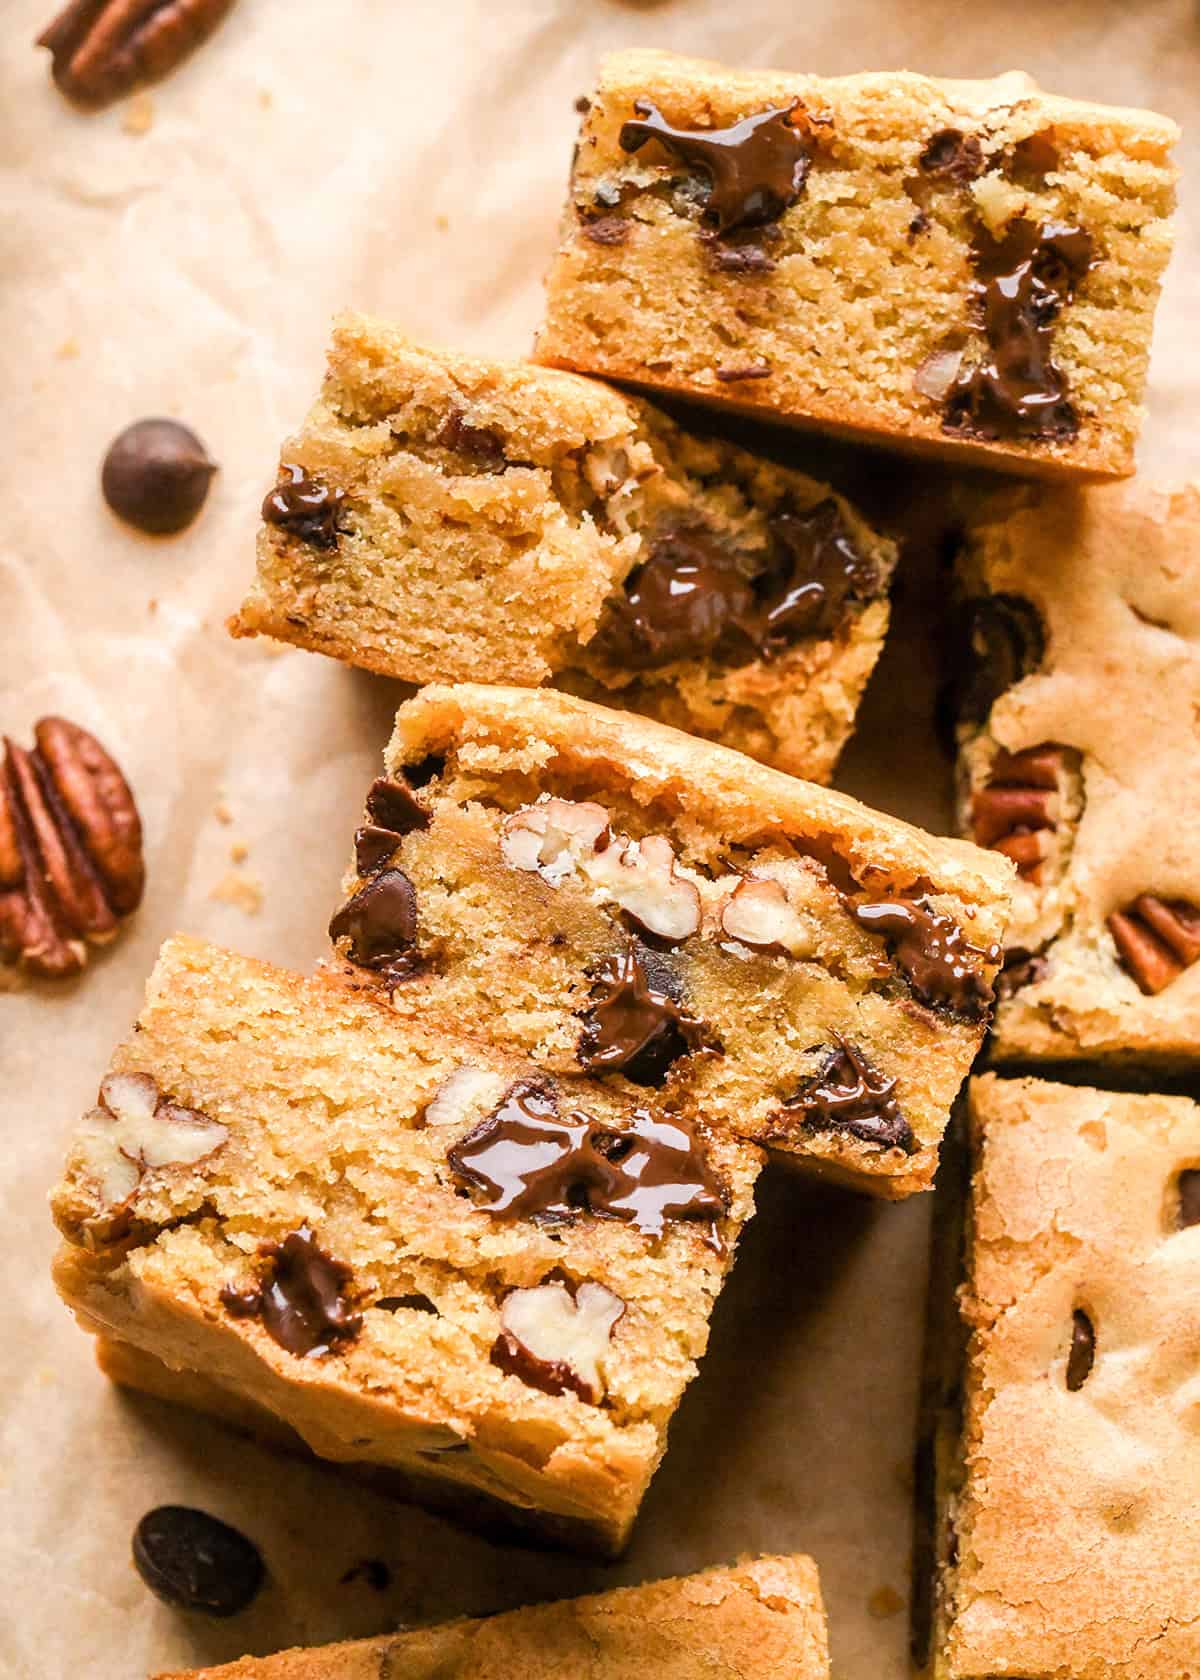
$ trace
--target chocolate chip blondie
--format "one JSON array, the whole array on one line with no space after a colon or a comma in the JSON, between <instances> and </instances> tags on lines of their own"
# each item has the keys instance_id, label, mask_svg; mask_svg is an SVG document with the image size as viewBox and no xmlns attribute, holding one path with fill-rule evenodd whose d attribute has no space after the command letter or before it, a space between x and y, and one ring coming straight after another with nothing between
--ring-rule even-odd
<instances>
[{"instance_id":1,"label":"chocolate chip blondie","mask_svg":"<svg viewBox=\"0 0 1200 1680\"><path fill-rule=\"evenodd\" d=\"M1200 692L1200 489L1192 486L1172 494L1138 488L1011 491L987 502L968 531L958 561L963 600L956 637L966 657L957 679L964 833L1012 858L1019 872L991 1051L999 1061L1101 1059L1184 1067L1200 1057L1200 764L1195 743Z\"/></svg>"},{"instance_id":2,"label":"chocolate chip blondie","mask_svg":"<svg viewBox=\"0 0 1200 1680\"><path fill-rule=\"evenodd\" d=\"M1200 1671L1195 1507L1200 1481L1196 1362L1200 1325L1200 1107L1182 1098L1120 1094L988 1075L971 1084L970 1123L975 1159L960 1301L965 1350L960 1392L946 1391L940 1418L937 1543L941 1563L930 1658L936 1680L987 1680L1000 1675L1060 1676L1069 1680L1175 1680Z\"/></svg>"},{"instance_id":3,"label":"chocolate chip blondie","mask_svg":"<svg viewBox=\"0 0 1200 1680\"><path fill-rule=\"evenodd\" d=\"M256 584L230 627L239 635L264 633L406 681L475 680L560 686L707 735L811 779L828 780L883 642L895 548L824 484L722 441L688 432L652 406L594 381L525 363L499 362L419 348L382 322L354 316L337 324L323 391L300 433L286 444L280 482L264 501Z\"/></svg>"},{"instance_id":4,"label":"chocolate chip blondie","mask_svg":"<svg viewBox=\"0 0 1200 1680\"><path fill-rule=\"evenodd\" d=\"M695 1680L698 1674L755 1676L757 1680L829 1680L827 1638L816 1565L805 1556L765 1557L696 1574L518 1610L504 1614L309 1650L298 1649L156 1680L399 1680L470 1675L472 1680L583 1680L586 1675L612 1680L642 1680L649 1666L661 1680Z\"/></svg>"},{"instance_id":5,"label":"chocolate chip blondie","mask_svg":"<svg viewBox=\"0 0 1200 1680\"><path fill-rule=\"evenodd\" d=\"M928 1186L948 1108L980 1045L991 1008L1012 865L998 855L924 834L841 795L790 778L712 743L554 691L464 685L428 687L400 708L383 776L370 787L345 900L329 926L348 981L369 994L388 995L397 1014L510 1047L556 1076L594 1075L633 1102L650 1091L723 1131L775 1146L806 1166L887 1197Z\"/></svg>"},{"instance_id":6,"label":"chocolate chip blondie","mask_svg":"<svg viewBox=\"0 0 1200 1680\"><path fill-rule=\"evenodd\" d=\"M559 1081L515 1055L400 1026L377 1002L182 938L164 946L134 1032L117 1052L78 1131L52 1209L63 1236L55 1282L83 1325L103 1339L103 1364L118 1378L197 1405L331 1460L386 1470L405 1493L476 1516L498 1513L565 1543L612 1553L621 1547L664 1447L667 1424L705 1348L709 1315L751 1206L760 1153L673 1111L645 1090L632 1098L592 1080Z\"/></svg>"},{"instance_id":7,"label":"chocolate chip blondie","mask_svg":"<svg viewBox=\"0 0 1200 1680\"><path fill-rule=\"evenodd\" d=\"M607 57L584 114L559 252L548 277L546 319L535 348L539 360L793 422L1028 474L1127 475L1132 471L1154 310L1171 243L1174 123L1153 113L1109 108L1045 95L1022 74L964 83L893 71L829 79L774 71L741 71L654 51L632 50Z\"/></svg>"}]
</instances>

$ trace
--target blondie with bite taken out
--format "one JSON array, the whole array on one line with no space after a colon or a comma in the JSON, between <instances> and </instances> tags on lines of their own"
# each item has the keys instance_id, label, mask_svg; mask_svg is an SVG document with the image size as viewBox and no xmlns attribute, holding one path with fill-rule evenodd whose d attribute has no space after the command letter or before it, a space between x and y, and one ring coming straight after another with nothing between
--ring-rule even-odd
<instances>
[{"instance_id":1,"label":"blondie with bite taken out","mask_svg":"<svg viewBox=\"0 0 1200 1680\"><path fill-rule=\"evenodd\" d=\"M400 708L383 776L369 789L346 898L329 927L348 984L389 1001L398 1016L509 1047L556 1077L592 1075L632 1102L651 1092L723 1132L770 1145L805 1167L886 1197L928 1186L949 1106L980 1045L989 1015L1013 866L995 853L929 835L708 742L552 690L430 686Z\"/></svg>"}]
</instances>

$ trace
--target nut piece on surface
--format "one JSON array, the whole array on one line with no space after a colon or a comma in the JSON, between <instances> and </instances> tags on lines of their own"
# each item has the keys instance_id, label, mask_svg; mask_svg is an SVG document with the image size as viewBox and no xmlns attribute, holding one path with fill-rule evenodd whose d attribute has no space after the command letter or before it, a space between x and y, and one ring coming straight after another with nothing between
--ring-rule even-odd
<instances>
[{"instance_id":1,"label":"nut piece on surface","mask_svg":"<svg viewBox=\"0 0 1200 1680\"><path fill-rule=\"evenodd\" d=\"M167 4L133 0L73 0L40 35L36 45L47 47L52 55L52 78L68 98L83 106L98 108L124 96L139 84L164 77L211 34L231 8L235 0L172 0Z\"/></svg>"},{"instance_id":2,"label":"nut piece on surface","mask_svg":"<svg viewBox=\"0 0 1200 1680\"><path fill-rule=\"evenodd\" d=\"M193 1166L215 1153L228 1139L228 1128L197 1110L186 1108L163 1097L154 1078L144 1073L106 1075L100 1086L98 1105L85 1116L77 1140L83 1172L94 1189L104 1217L122 1211L136 1191L145 1173L171 1166Z\"/></svg>"},{"instance_id":3,"label":"nut piece on surface","mask_svg":"<svg viewBox=\"0 0 1200 1680\"><path fill-rule=\"evenodd\" d=\"M512 1291L501 1307L501 1333L492 1351L492 1362L531 1386L556 1396L570 1391L589 1404L598 1404L605 1391L603 1363L614 1327L625 1311L625 1303L606 1286L588 1281L579 1285L573 1297L566 1285L556 1282Z\"/></svg>"},{"instance_id":4,"label":"nut piece on surface","mask_svg":"<svg viewBox=\"0 0 1200 1680\"><path fill-rule=\"evenodd\" d=\"M556 886L573 873L581 859L595 851L608 829L608 814L601 805L591 802L578 803L556 798L545 798L508 816L502 826L500 848L503 858L511 867L537 873L552 886Z\"/></svg>"},{"instance_id":5,"label":"nut piece on surface","mask_svg":"<svg viewBox=\"0 0 1200 1680\"><path fill-rule=\"evenodd\" d=\"M750 877L741 881L722 907L720 917L722 930L730 937L756 950L805 958L812 955L814 944L811 931L789 902L783 886L775 880Z\"/></svg>"},{"instance_id":6,"label":"nut piece on surface","mask_svg":"<svg viewBox=\"0 0 1200 1680\"><path fill-rule=\"evenodd\" d=\"M615 842L582 865L589 878L612 898L641 931L676 944L698 932L701 921L701 902L698 888L678 872L673 848L665 836L651 834L640 841Z\"/></svg>"},{"instance_id":7,"label":"nut piece on surface","mask_svg":"<svg viewBox=\"0 0 1200 1680\"><path fill-rule=\"evenodd\" d=\"M456 1069L441 1082L425 1109L424 1119L427 1126L472 1124L499 1103L509 1083L499 1074L464 1064Z\"/></svg>"},{"instance_id":8,"label":"nut piece on surface","mask_svg":"<svg viewBox=\"0 0 1200 1680\"><path fill-rule=\"evenodd\" d=\"M139 906L144 886L141 824L131 790L116 764L90 733L62 718L42 718L35 727L36 746L31 752L6 739L0 782L0 959L22 963L30 971L46 977L70 976L85 967L87 942L104 942L115 934L119 920Z\"/></svg>"}]
</instances>

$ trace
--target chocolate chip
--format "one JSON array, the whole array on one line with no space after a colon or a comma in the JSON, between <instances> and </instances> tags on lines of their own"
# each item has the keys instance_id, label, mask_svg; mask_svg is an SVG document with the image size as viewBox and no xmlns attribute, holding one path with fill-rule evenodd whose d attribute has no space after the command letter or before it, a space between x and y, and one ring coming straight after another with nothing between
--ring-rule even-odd
<instances>
[{"instance_id":1,"label":"chocolate chip","mask_svg":"<svg viewBox=\"0 0 1200 1680\"><path fill-rule=\"evenodd\" d=\"M919 159L919 167L927 176L948 180L957 185L965 185L981 174L985 166L981 146L978 138L953 128L945 128L931 136Z\"/></svg>"},{"instance_id":2,"label":"chocolate chip","mask_svg":"<svg viewBox=\"0 0 1200 1680\"><path fill-rule=\"evenodd\" d=\"M1068 396L1067 378L1052 358L1053 323L1095 263L1093 240L1083 229L1060 223L1037 224L1020 217L998 241L981 228L974 243L975 301L981 312L989 357L960 371L947 400L943 429L986 440L1007 439L1069 440L1079 432L1079 418Z\"/></svg>"},{"instance_id":3,"label":"chocolate chip","mask_svg":"<svg viewBox=\"0 0 1200 1680\"><path fill-rule=\"evenodd\" d=\"M807 134L794 118L804 121L799 99L787 106L758 112L725 129L690 130L672 127L650 100L638 99L633 107L641 120L625 121L619 133L619 145L630 154L654 140L689 169L698 171L709 183L702 196L704 222L723 234L736 227L757 226L776 220L800 198L812 163Z\"/></svg>"},{"instance_id":4,"label":"chocolate chip","mask_svg":"<svg viewBox=\"0 0 1200 1680\"><path fill-rule=\"evenodd\" d=\"M100 486L110 509L124 520L147 534L164 535L179 532L193 521L205 501L216 466L193 431L172 419L150 418L136 422L120 433L110 446L103 463Z\"/></svg>"},{"instance_id":5,"label":"chocolate chip","mask_svg":"<svg viewBox=\"0 0 1200 1680\"><path fill-rule=\"evenodd\" d=\"M378 778L373 782L366 799L366 811L371 823L390 830L401 836L429 827L430 813L415 797L407 779L397 780Z\"/></svg>"},{"instance_id":6,"label":"chocolate chip","mask_svg":"<svg viewBox=\"0 0 1200 1680\"><path fill-rule=\"evenodd\" d=\"M141 1578L154 1594L171 1607L223 1618L233 1616L247 1607L261 1588L265 1573L261 1556L253 1543L232 1527L202 1511L184 1506L166 1505L151 1510L139 1521L132 1540L133 1561Z\"/></svg>"},{"instance_id":7,"label":"chocolate chip","mask_svg":"<svg viewBox=\"0 0 1200 1680\"><path fill-rule=\"evenodd\" d=\"M772 234L778 236L776 227L767 227L732 233L725 237L712 233L701 234L708 264L717 272L724 273L756 274L772 272L777 266L764 247L765 238Z\"/></svg>"},{"instance_id":8,"label":"chocolate chip","mask_svg":"<svg viewBox=\"0 0 1200 1680\"><path fill-rule=\"evenodd\" d=\"M717 1220L726 1210L726 1202L692 1126L679 1117L636 1109L620 1129L605 1127L583 1111L560 1117L557 1090L550 1082L521 1081L510 1089L496 1109L448 1151L449 1166L464 1183L481 1192L488 1210L503 1217L562 1220L586 1211L596 1216L626 1220L648 1235L660 1235L667 1220Z\"/></svg>"},{"instance_id":9,"label":"chocolate chip","mask_svg":"<svg viewBox=\"0 0 1200 1680\"><path fill-rule=\"evenodd\" d=\"M376 1558L364 1558L349 1568L339 1579L339 1584L350 1584L361 1580L365 1585L378 1592L384 1591L391 1585L392 1571L383 1560Z\"/></svg>"},{"instance_id":10,"label":"chocolate chip","mask_svg":"<svg viewBox=\"0 0 1200 1680\"><path fill-rule=\"evenodd\" d=\"M626 242L630 229L630 224L627 218L619 216L605 216L584 222L583 235L592 243L603 246L616 246Z\"/></svg>"},{"instance_id":11,"label":"chocolate chip","mask_svg":"<svg viewBox=\"0 0 1200 1680\"><path fill-rule=\"evenodd\" d=\"M389 863L403 837L399 833L373 825L364 825L357 829L354 836L356 870L359 875L365 877L376 874Z\"/></svg>"},{"instance_id":12,"label":"chocolate chip","mask_svg":"<svg viewBox=\"0 0 1200 1680\"><path fill-rule=\"evenodd\" d=\"M335 941L346 937L350 942L349 960L357 966L400 977L411 971L417 960L414 949L417 929L416 894L409 877L400 869L388 868L377 875L338 910L329 923L329 937Z\"/></svg>"},{"instance_id":13,"label":"chocolate chip","mask_svg":"<svg viewBox=\"0 0 1200 1680\"><path fill-rule=\"evenodd\" d=\"M623 595L608 603L596 645L614 659L632 669L652 669L679 659L697 659L711 653L732 625L753 620L755 599L746 564L705 527L692 525L665 532L652 545L647 559L628 576Z\"/></svg>"},{"instance_id":14,"label":"chocolate chip","mask_svg":"<svg viewBox=\"0 0 1200 1680\"><path fill-rule=\"evenodd\" d=\"M705 1036L702 1023L682 1008L676 997L652 984L646 965L654 961L647 949L632 939L621 954L610 958L602 970L592 1002L582 1016L584 1027L577 1053L579 1062L589 1073L619 1072L638 1085L661 1085L672 1063L702 1045Z\"/></svg>"},{"instance_id":15,"label":"chocolate chip","mask_svg":"<svg viewBox=\"0 0 1200 1680\"><path fill-rule=\"evenodd\" d=\"M279 1242L261 1244L257 1253L266 1261L257 1287L240 1290L228 1285L220 1293L222 1303L233 1317L259 1317L270 1336L289 1353L300 1357L329 1353L335 1343L355 1338L363 1325L361 1315L350 1311L344 1290L352 1275L351 1268L322 1250L312 1230L305 1224Z\"/></svg>"},{"instance_id":16,"label":"chocolate chip","mask_svg":"<svg viewBox=\"0 0 1200 1680\"><path fill-rule=\"evenodd\" d=\"M955 921L917 900L896 898L851 905L851 912L862 928L883 937L916 996L924 1003L979 1021L989 1015L993 996L992 984L981 971L981 964L1000 964L1001 952L999 946L980 947L969 942Z\"/></svg>"},{"instance_id":17,"label":"chocolate chip","mask_svg":"<svg viewBox=\"0 0 1200 1680\"><path fill-rule=\"evenodd\" d=\"M910 221L907 231L907 241L911 244L930 227L930 218L927 212L920 209Z\"/></svg>"},{"instance_id":18,"label":"chocolate chip","mask_svg":"<svg viewBox=\"0 0 1200 1680\"><path fill-rule=\"evenodd\" d=\"M377 1308L387 1311L417 1311L429 1314L438 1315L438 1309L435 1303L424 1293L410 1293L401 1296L383 1297L373 1303Z\"/></svg>"},{"instance_id":19,"label":"chocolate chip","mask_svg":"<svg viewBox=\"0 0 1200 1680\"><path fill-rule=\"evenodd\" d=\"M1066 1386L1069 1392L1076 1392L1084 1386L1093 1368L1095 1356L1095 1334L1093 1325L1087 1314L1078 1308L1073 1312L1072 1337L1066 1372Z\"/></svg>"},{"instance_id":20,"label":"chocolate chip","mask_svg":"<svg viewBox=\"0 0 1200 1680\"><path fill-rule=\"evenodd\" d=\"M1183 1229L1200 1224L1200 1169L1185 1169L1179 1174L1178 1183L1179 1202L1177 1220L1178 1228Z\"/></svg>"},{"instance_id":21,"label":"chocolate chip","mask_svg":"<svg viewBox=\"0 0 1200 1680\"><path fill-rule=\"evenodd\" d=\"M346 492L339 487L329 485L317 476L310 476L301 465L284 463L279 470L286 475L264 499L261 510L263 520L280 528L312 548L330 550L336 547L339 536L337 520Z\"/></svg>"},{"instance_id":22,"label":"chocolate chip","mask_svg":"<svg viewBox=\"0 0 1200 1680\"><path fill-rule=\"evenodd\" d=\"M461 411L456 409L450 412L435 437L435 442L450 451L467 457L473 464L486 471L502 471L506 464L505 441L500 433L490 428L477 427L466 421Z\"/></svg>"},{"instance_id":23,"label":"chocolate chip","mask_svg":"<svg viewBox=\"0 0 1200 1680\"><path fill-rule=\"evenodd\" d=\"M802 1082L793 1095L784 1101L784 1109L800 1109L805 1129L843 1131L865 1142L913 1153L917 1146L910 1127L894 1097L896 1080L880 1074L857 1047L835 1033L836 1045L828 1053L820 1072Z\"/></svg>"}]
</instances>

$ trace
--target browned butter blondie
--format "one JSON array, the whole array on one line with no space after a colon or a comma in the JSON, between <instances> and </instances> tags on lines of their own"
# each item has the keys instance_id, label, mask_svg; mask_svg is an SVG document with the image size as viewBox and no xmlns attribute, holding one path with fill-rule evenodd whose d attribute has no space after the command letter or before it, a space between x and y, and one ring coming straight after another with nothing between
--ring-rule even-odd
<instances>
[{"instance_id":1,"label":"browned butter blondie","mask_svg":"<svg viewBox=\"0 0 1200 1680\"><path fill-rule=\"evenodd\" d=\"M102 1364L119 1380L210 1409L286 1446L303 1444L323 1458L385 1471L404 1492L474 1517L495 1512L568 1544L609 1552L621 1548L664 1447L668 1422L706 1346L709 1315L751 1208L759 1151L704 1127L641 1090L633 1097L589 1079L558 1080L511 1052L404 1027L375 1002L191 940L164 946L134 1031L119 1049L77 1134L52 1209L65 1240L55 1266L56 1285L83 1325L102 1339Z\"/></svg>"},{"instance_id":2,"label":"browned butter blondie","mask_svg":"<svg viewBox=\"0 0 1200 1680\"><path fill-rule=\"evenodd\" d=\"M932 1629L932 1673L939 1680L992 1680L1015 1675L1061 1680L1183 1680L1200 1672L1196 1504L1200 1489L1197 1353L1200 1342L1200 1108L1185 1098L1122 1094L989 1075L971 1084L970 1122L974 1167L959 1300L966 1345L957 1390L948 1389L940 1420L936 1548L940 1563Z\"/></svg>"},{"instance_id":3,"label":"browned butter blondie","mask_svg":"<svg viewBox=\"0 0 1200 1680\"><path fill-rule=\"evenodd\" d=\"M400 708L383 776L369 790L346 899L329 928L351 984L389 999L398 1015L509 1047L557 1076L593 1075L632 1102L648 1091L726 1133L774 1145L805 1166L887 1197L927 1187L949 1106L980 1045L989 1016L1013 865L999 855L929 835L706 741L554 691L464 685L428 687Z\"/></svg>"},{"instance_id":4,"label":"browned butter blondie","mask_svg":"<svg viewBox=\"0 0 1200 1680\"><path fill-rule=\"evenodd\" d=\"M548 276L546 318L535 351L541 361L781 419L1028 474L1127 475L1132 471L1154 310L1171 243L1176 125L1165 117L1053 97L1016 72L990 81L942 81L901 71L824 78L804 73L748 71L638 48L606 57L583 118L559 252Z\"/></svg>"},{"instance_id":5,"label":"browned butter blondie","mask_svg":"<svg viewBox=\"0 0 1200 1680\"><path fill-rule=\"evenodd\" d=\"M773 1556L696 1574L434 1627L309 1650L297 1649L185 1674L159 1675L156 1680L434 1680L643 1680L649 1666L660 1680L697 1680L697 1676L754 1676L756 1680L829 1680L827 1638L816 1565L804 1556Z\"/></svg>"},{"instance_id":6,"label":"browned butter blondie","mask_svg":"<svg viewBox=\"0 0 1200 1680\"><path fill-rule=\"evenodd\" d=\"M300 432L284 446L280 482L264 500L256 582L231 627L237 635L264 633L409 682L468 680L557 685L717 739L793 772L828 781L883 642L895 549L825 484L728 443L686 430L654 407L600 383L527 363L497 361L417 347L384 322L347 315L335 329L323 391Z\"/></svg>"}]
</instances>

